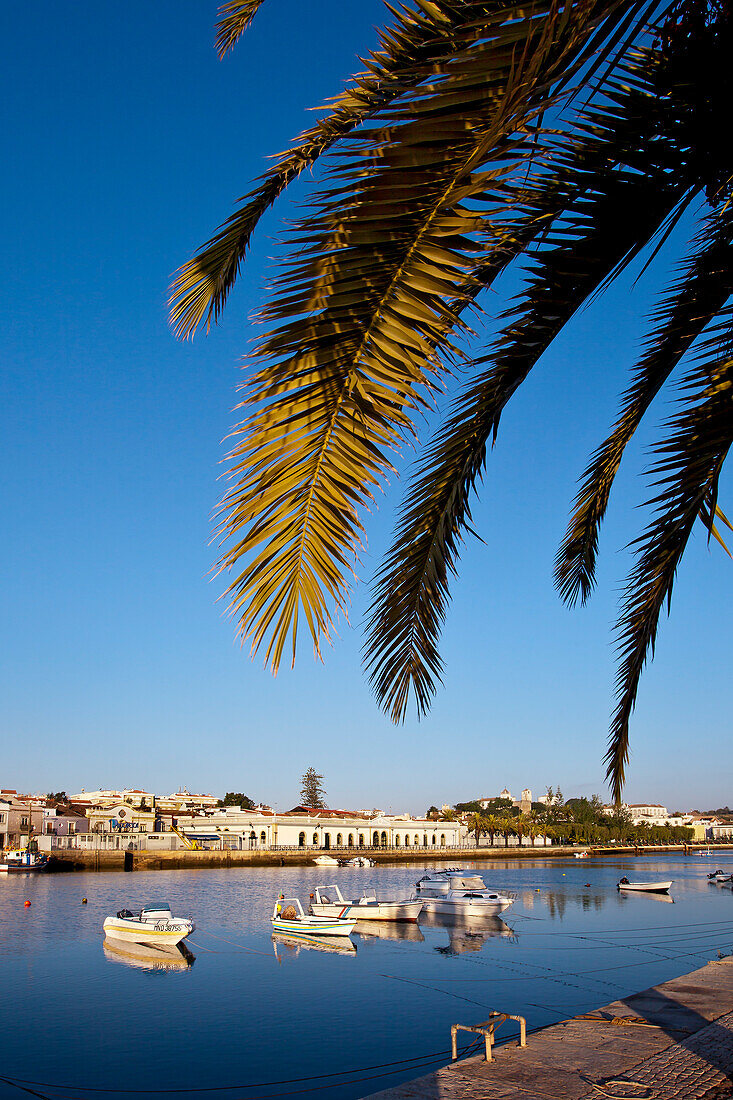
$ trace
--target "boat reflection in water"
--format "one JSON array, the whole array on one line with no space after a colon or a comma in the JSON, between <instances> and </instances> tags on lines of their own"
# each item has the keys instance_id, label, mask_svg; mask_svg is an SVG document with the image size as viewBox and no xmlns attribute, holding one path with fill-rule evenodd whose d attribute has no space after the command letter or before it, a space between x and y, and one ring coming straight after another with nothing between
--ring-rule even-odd
<instances>
[{"instance_id":1,"label":"boat reflection in water","mask_svg":"<svg viewBox=\"0 0 733 1100\"><path fill-rule=\"evenodd\" d=\"M195 961L195 955L183 944L173 946L141 944L104 938L102 946L105 956L112 961L136 968L152 971L182 971L190 969Z\"/></svg>"},{"instance_id":2,"label":"boat reflection in water","mask_svg":"<svg viewBox=\"0 0 733 1100\"><path fill-rule=\"evenodd\" d=\"M424 942L424 937L417 923L405 922L389 922L357 921L354 931L365 942L377 940Z\"/></svg>"},{"instance_id":3,"label":"boat reflection in water","mask_svg":"<svg viewBox=\"0 0 733 1100\"><path fill-rule=\"evenodd\" d=\"M273 932L271 937L275 956L280 962L282 958L295 958L303 950L312 950L333 953L352 957L356 955L357 947L349 937L335 937L310 935L306 934L290 935L283 933ZM282 954L278 951L278 947L283 949Z\"/></svg>"},{"instance_id":4,"label":"boat reflection in water","mask_svg":"<svg viewBox=\"0 0 733 1100\"><path fill-rule=\"evenodd\" d=\"M668 894L662 893L642 891L634 892L631 894L622 890L618 895L620 904L635 903L637 898L642 898L666 904L674 904L674 898Z\"/></svg>"},{"instance_id":5,"label":"boat reflection in water","mask_svg":"<svg viewBox=\"0 0 733 1100\"><path fill-rule=\"evenodd\" d=\"M421 914L420 923L422 927L434 929L439 928L448 932L448 944L434 949L442 954L462 954L468 952L480 952L488 940L499 937L508 939L514 942L518 941L517 933L500 917L495 915L477 916L437 913L433 912Z\"/></svg>"}]
</instances>

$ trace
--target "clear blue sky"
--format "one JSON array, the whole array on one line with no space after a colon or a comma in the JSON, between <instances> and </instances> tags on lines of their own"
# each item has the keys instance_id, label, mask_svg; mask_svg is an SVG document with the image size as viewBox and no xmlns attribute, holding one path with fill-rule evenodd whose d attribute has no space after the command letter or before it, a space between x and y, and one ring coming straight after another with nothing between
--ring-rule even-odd
<instances>
[{"instance_id":1,"label":"clear blue sky","mask_svg":"<svg viewBox=\"0 0 733 1100\"><path fill-rule=\"evenodd\" d=\"M212 49L216 5L200 0L129 0L125 5L41 1L2 9L4 152L0 194L4 262L0 431L3 583L0 684L0 786L37 790L131 786L157 789L241 790L285 809L297 802L300 775L310 763L325 774L330 805L417 810L501 790L560 784L566 796L600 791L614 672L611 626L628 559L623 547L641 526L643 438L624 467L603 534L599 590L588 610L570 612L560 604L551 582L552 561L585 460L610 423L658 278L650 275L631 291L631 279L581 315L546 357L505 417L474 518L485 543L468 544L444 637L446 680L428 719L395 728L375 707L360 668L358 627L367 601L366 583L355 594L351 619L322 667L304 646L296 669L274 679L240 649L210 573L217 552L209 543L241 357L253 336L248 319L262 298L275 236L293 207L283 203L262 225L241 283L218 330L189 344L175 343L165 322L168 276L221 222L266 162L311 120L305 110L336 94L374 40L385 9L375 0L267 0L248 35L223 63ZM644 677L634 723L627 797L685 807L731 803L729 632L732 565L699 534L680 571L671 620L663 621L656 659ZM397 494L392 486L371 523L365 581L387 542Z\"/></svg>"}]
</instances>

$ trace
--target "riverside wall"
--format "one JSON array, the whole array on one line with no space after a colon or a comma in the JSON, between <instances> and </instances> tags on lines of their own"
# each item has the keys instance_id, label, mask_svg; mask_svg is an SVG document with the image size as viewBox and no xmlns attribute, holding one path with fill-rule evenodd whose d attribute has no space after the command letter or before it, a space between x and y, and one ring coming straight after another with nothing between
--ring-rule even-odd
<instances>
[{"instance_id":1,"label":"riverside wall","mask_svg":"<svg viewBox=\"0 0 733 1100\"><path fill-rule=\"evenodd\" d=\"M212 851L180 850L169 852L135 851L91 851L65 849L50 854L50 871L124 871L254 867L311 866L316 855L324 854L323 850L311 849L304 851ZM338 849L338 858L350 858L356 855L367 855L378 864L423 864L532 859L567 858L582 850L587 850L585 846L501 847L411 850L405 849ZM592 857L636 857L694 853L706 845L662 845L650 847L617 847L591 849ZM714 852L733 849L733 845L715 844Z\"/></svg>"}]
</instances>

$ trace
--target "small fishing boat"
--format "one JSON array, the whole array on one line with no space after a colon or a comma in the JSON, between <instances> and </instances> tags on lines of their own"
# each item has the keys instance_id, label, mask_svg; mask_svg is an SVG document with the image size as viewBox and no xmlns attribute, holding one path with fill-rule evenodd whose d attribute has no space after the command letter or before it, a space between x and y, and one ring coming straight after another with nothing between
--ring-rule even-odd
<instances>
[{"instance_id":1,"label":"small fishing boat","mask_svg":"<svg viewBox=\"0 0 733 1100\"><path fill-rule=\"evenodd\" d=\"M342 865L346 866L367 868L375 866L375 861L365 856L357 856L347 860L342 861Z\"/></svg>"},{"instance_id":2,"label":"small fishing boat","mask_svg":"<svg viewBox=\"0 0 733 1100\"><path fill-rule=\"evenodd\" d=\"M584 859L589 858L589 852L586 850L582 850L584 851L574 853L574 858L579 859Z\"/></svg>"},{"instance_id":3,"label":"small fishing boat","mask_svg":"<svg viewBox=\"0 0 733 1100\"><path fill-rule=\"evenodd\" d=\"M719 869L714 872L707 875L708 880L720 883L725 883L729 882L733 879L733 875L727 873L720 869Z\"/></svg>"},{"instance_id":4,"label":"small fishing boat","mask_svg":"<svg viewBox=\"0 0 733 1100\"><path fill-rule=\"evenodd\" d=\"M125 909L118 912L116 916L106 918L103 925L104 932L107 937L136 943L174 946L178 944L195 930L195 923L188 918L173 917L169 906L164 903L154 906L143 908L138 913Z\"/></svg>"},{"instance_id":5,"label":"small fishing boat","mask_svg":"<svg viewBox=\"0 0 733 1100\"><path fill-rule=\"evenodd\" d=\"M339 866L339 860L324 854L313 859L313 863L320 866Z\"/></svg>"},{"instance_id":6,"label":"small fishing boat","mask_svg":"<svg viewBox=\"0 0 733 1100\"><path fill-rule=\"evenodd\" d=\"M294 935L321 936L349 936L357 922L355 917L346 919L306 914L298 898L286 898L281 895L276 901L271 920L273 931Z\"/></svg>"},{"instance_id":7,"label":"small fishing boat","mask_svg":"<svg viewBox=\"0 0 733 1100\"><path fill-rule=\"evenodd\" d=\"M25 848L4 850L0 856L0 872L19 873L41 872L49 870L49 861L46 855Z\"/></svg>"},{"instance_id":8,"label":"small fishing boat","mask_svg":"<svg viewBox=\"0 0 733 1100\"><path fill-rule=\"evenodd\" d=\"M650 882L631 882L624 876L617 885L618 890L655 893L667 893L672 885L673 880L668 881Z\"/></svg>"},{"instance_id":9,"label":"small fishing boat","mask_svg":"<svg viewBox=\"0 0 733 1100\"><path fill-rule=\"evenodd\" d=\"M442 895L434 897L427 897L423 899L425 910L450 915L459 914L465 916L489 916L499 914L511 906L516 899L514 895L505 895L485 889L478 890L453 889Z\"/></svg>"},{"instance_id":10,"label":"small fishing boat","mask_svg":"<svg viewBox=\"0 0 733 1100\"><path fill-rule=\"evenodd\" d=\"M393 901L378 901L375 891L371 888L364 890L361 897L350 902L344 899L337 885L333 884L317 888L311 898L310 912L314 915L343 918L353 917L361 921L399 921L416 922L424 903L422 899L409 899Z\"/></svg>"}]
</instances>

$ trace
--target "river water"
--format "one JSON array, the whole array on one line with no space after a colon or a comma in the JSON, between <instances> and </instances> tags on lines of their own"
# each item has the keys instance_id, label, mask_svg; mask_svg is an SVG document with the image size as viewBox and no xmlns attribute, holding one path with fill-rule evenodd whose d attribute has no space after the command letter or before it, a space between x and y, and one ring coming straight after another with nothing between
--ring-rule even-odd
<instances>
[{"instance_id":1,"label":"river water","mask_svg":"<svg viewBox=\"0 0 733 1100\"><path fill-rule=\"evenodd\" d=\"M118 1100L134 1096L242 1100L294 1096L353 1100L448 1062L451 1023L478 1023L493 1009L524 1015L531 1029L583 1012L699 967L709 959L733 952L733 892L709 884L705 874L719 866L733 871L733 852L711 857L645 858L637 860L526 860L480 864L489 887L517 892L517 900L502 919L455 927L434 917L415 925L366 925L352 935L354 950L319 949L275 940L268 924L276 894L299 895L304 903L315 886L337 881L345 897L357 896L366 883L386 897L407 896L429 863L357 869L283 868L16 876L0 874L0 1097L18 1099L30 1095L69 1100ZM198 927L189 941L190 958L161 958L134 946L111 949L100 932L104 918L117 910L166 899L175 914L193 917ZM672 898L619 894L614 886L622 875L647 880L673 878Z\"/></svg>"}]
</instances>

